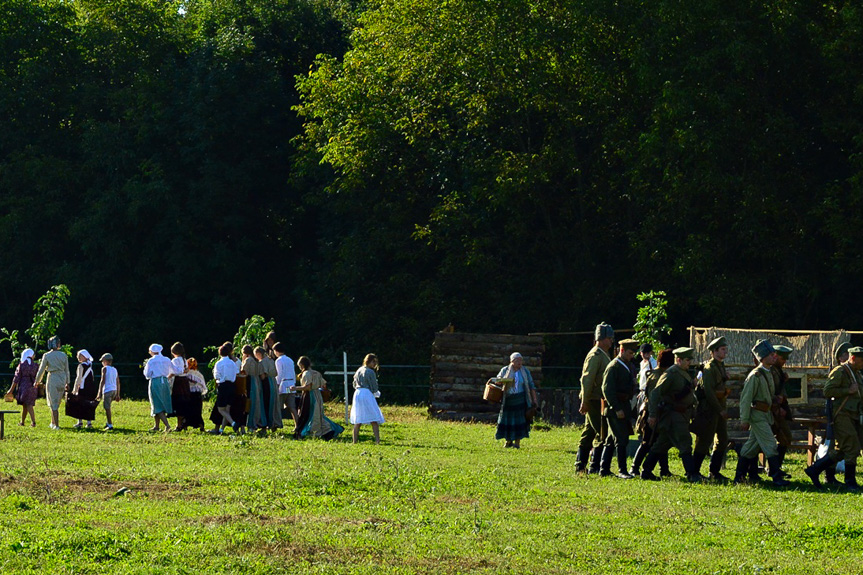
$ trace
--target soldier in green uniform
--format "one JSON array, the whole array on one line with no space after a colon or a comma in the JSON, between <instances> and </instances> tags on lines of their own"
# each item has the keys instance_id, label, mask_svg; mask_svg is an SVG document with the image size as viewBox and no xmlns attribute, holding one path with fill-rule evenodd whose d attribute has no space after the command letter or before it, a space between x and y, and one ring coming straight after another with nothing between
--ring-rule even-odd
<instances>
[{"instance_id":1,"label":"soldier in green uniform","mask_svg":"<svg viewBox=\"0 0 863 575\"><path fill-rule=\"evenodd\" d=\"M660 352L657 359L657 367L647 372L646 385L642 402L639 408L639 413L636 426L637 430L641 435L641 442L633 458L633 462L629 474L635 476L641 476L640 467L649 452L654 440L655 430L648 425L649 413L649 396L666 370L674 364L674 356L672 350L666 349ZM669 469L668 456L667 452L659 457L660 477L668 477L672 475Z\"/></svg>"},{"instance_id":2,"label":"soldier in green uniform","mask_svg":"<svg viewBox=\"0 0 863 575\"><path fill-rule=\"evenodd\" d=\"M774 395L772 409L774 420L772 429L777 441L778 461L781 469L786 454L792 442L792 437L789 423L792 418L786 387L788 376L783 369L793 349L783 345L774 346L777 355L776 361L770 369L774 384ZM783 477L791 477L788 473L782 471Z\"/></svg>"},{"instance_id":3,"label":"soldier in green uniform","mask_svg":"<svg viewBox=\"0 0 863 575\"><path fill-rule=\"evenodd\" d=\"M740 399L740 417L744 430L749 430L749 437L740 451L735 477L735 483L743 482L755 461L760 450L765 454L774 486L790 485L784 478L779 470L777 444L771 429L773 418L771 410L774 394L773 381L769 368L775 363L776 352L769 340L759 340L751 350L760 363L748 375L744 383Z\"/></svg>"},{"instance_id":4,"label":"soldier in green uniform","mask_svg":"<svg viewBox=\"0 0 863 575\"><path fill-rule=\"evenodd\" d=\"M861 376L859 372L863 367L863 347L854 347L849 349L849 359L832 370L824 387L824 396L833 398L834 403L833 420L835 447L827 456L817 461L804 471L817 487L821 486L819 478L820 473L844 458L845 464L845 484L848 489L856 491L859 487L856 481L856 463L863 444L863 424L860 419L863 415L863 396L861 396Z\"/></svg>"},{"instance_id":5,"label":"soldier in green uniform","mask_svg":"<svg viewBox=\"0 0 863 575\"><path fill-rule=\"evenodd\" d=\"M833 354L836 361L836 365L840 365L846 362L849 358L848 350L853 346L848 342L842 342L834 350ZM838 486L842 484L835 478L836 467L836 463L831 460L831 464L824 470L825 478L824 483L829 486ZM833 401L828 397L827 415L832 419L833 409ZM835 442L831 436L831 451Z\"/></svg>"},{"instance_id":6,"label":"soldier in green uniform","mask_svg":"<svg viewBox=\"0 0 863 575\"><path fill-rule=\"evenodd\" d=\"M692 428L696 436L694 451L695 468L699 473L703 462L712 446L713 450L709 466L709 478L718 481L728 481L721 473L721 467L728 445L727 420L728 416L726 405L729 390L726 383L729 379L724 364L728 351L726 338L720 337L711 341L707 346L712 358L705 364L696 387L696 394L698 405Z\"/></svg>"},{"instance_id":7,"label":"soldier in green uniform","mask_svg":"<svg viewBox=\"0 0 863 575\"><path fill-rule=\"evenodd\" d=\"M576 460L576 472L586 471L588 463L588 458L590 454L590 473L598 473L602 448L602 415L601 410L602 388L602 379L605 369L610 362L609 351L614 341L614 332L611 326L603 322L595 327L595 344L588 354L584 362L581 379L581 390L580 394L581 404L579 411L586 419L584 428L581 435Z\"/></svg>"},{"instance_id":8,"label":"soldier in green uniform","mask_svg":"<svg viewBox=\"0 0 863 575\"><path fill-rule=\"evenodd\" d=\"M671 447L676 447L680 454L687 477L690 481L697 482L703 479L695 468L691 450L691 439L689 427L696 403L692 379L688 371L694 356L694 348L678 348L673 351L675 358L675 364L667 369L660 379L649 397L649 424L656 432L657 436L645 461L641 475L642 479L657 481L660 480L652 472L660 457L668 452Z\"/></svg>"},{"instance_id":9,"label":"soldier in green uniform","mask_svg":"<svg viewBox=\"0 0 863 575\"><path fill-rule=\"evenodd\" d=\"M612 459L616 457L618 468L617 478L628 479L634 478L627 471L627 450L629 438L632 433L631 418L631 401L636 388L631 367L631 362L640 344L635 340L626 339L619 342L620 347L619 354L609 363L604 372L602 386L602 392L606 407L604 414L608 430L601 461L600 472L601 476L610 476Z\"/></svg>"}]
</instances>

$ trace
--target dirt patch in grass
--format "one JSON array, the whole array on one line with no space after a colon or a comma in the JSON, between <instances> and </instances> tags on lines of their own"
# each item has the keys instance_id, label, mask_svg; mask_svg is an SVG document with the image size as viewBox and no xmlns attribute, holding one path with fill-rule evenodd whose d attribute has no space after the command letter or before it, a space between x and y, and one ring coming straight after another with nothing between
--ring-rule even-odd
<instances>
[{"instance_id":1,"label":"dirt patch in grass","mask_svg":"<svg viewBox=\"0 0 863 575\"><path fill-rule=\"evenodd\" d=\"M98 499L108 499L121 496L144 497L173 500L174 499L211 499L208 495L197 490L200 484L181 484L147 480L120 481L102 478L84 477L48 473L43 475L15 477L9 476L0 479L0 493L7 493L11 491L20 491L40 500L53 501L79 500L85 496L94 496Z\"/></svg>"}]
</instances>

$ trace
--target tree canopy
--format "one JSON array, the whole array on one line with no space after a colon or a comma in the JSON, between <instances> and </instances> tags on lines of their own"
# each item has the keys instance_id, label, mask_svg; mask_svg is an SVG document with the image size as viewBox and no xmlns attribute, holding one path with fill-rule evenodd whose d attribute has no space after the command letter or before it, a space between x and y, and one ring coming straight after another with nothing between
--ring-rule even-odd
<instances>
[{"instance_id":1,"label":"tree canopy","mask_svg":"<svg viewBox=\"0 0 863 575\"><path fill-rule=\"evenodd\" d=\"M151 340L183 340L189 349L226 340L244 318L257 314L275 319L281 336L300 353L328 354L337 349L375 350L387 360L423 361L436 328L512 332L588 329L603 319L623 328L635 322L638 292L664 290L671 323L790 328L858 328L863 320L850 299L863 271L853 263L861 238L861 121L863 10L850 2L743 1L467 0L373 0L370 4L338 0L0 0L0 304L0 326L25 326L33 301L53 283L70 286L64 339L125 354L140 353Z\"/></svg>"}]
</instances>

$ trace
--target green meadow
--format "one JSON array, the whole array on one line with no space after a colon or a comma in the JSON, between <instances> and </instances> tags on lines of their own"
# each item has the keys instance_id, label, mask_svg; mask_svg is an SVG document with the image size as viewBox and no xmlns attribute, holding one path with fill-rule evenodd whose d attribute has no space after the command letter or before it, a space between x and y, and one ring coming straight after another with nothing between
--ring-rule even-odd
<instances>
[{"instance_id":1,"label":"green meadow","mask_svg":"<svg viewBox=\"0 0 863 575\"><path fill-rule=\"evenodd\" d=\"M430 421L423 407L386 407L381 446L372 444L370 428L364 426L360 444L353 445L345 434L334 442L292 440L281 434L213 437L195 432L149 434L148 403L126 400L116 405L115 432L72 430L70 418L61 417L62 431L49 431L45 401L39 401L37 428L17 427L15 415L0 448L0 571L5 574L390 573L860 573L863 569L863 496L842 492L814 492L804 480L802 455L792 458L793 487L782 491L763 486L692 485L675 478L658 483L573 476L575 428L538 427L520 450L503 449L493 440L494 426ZM344 408L332 403L329 414L337 421ZM671 470L683 472L678 460Z\"/></svg>"}]
</instances>

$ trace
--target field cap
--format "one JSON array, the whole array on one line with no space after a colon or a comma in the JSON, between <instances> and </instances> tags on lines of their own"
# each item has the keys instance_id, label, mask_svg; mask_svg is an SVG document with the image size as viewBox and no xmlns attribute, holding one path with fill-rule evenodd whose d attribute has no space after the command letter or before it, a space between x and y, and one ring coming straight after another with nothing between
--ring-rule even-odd
<instances>
[{"instance_id":1,"label":"field cap","mask_svg":"<svg viewBox=\"0 0 863 575\"><path fill-rule=\"evenodd\" d=\"M835 359L838 359L842 355L849 352L851 345L849 342L843 342L837 346L834 350L833 354Z\"/></svg>"},{"instance_id":2,"label":"field cap","mask_svg":"<svg viewBox=\"0 0 863 575\"><path fill-rule=\"evenodd\" d=\"M105 353L100 357L99 362L108 360L109 361L113 361L113 356L109 353Z\"/></svg>"},{"instance_id":3,"label":"field cap","mask_svg":"<svg viewBox=\"0 0 863 575\"><path fill-rule=\"evenodd\" d=\"M777 354L787 359L792 352L794 351L793 348L783 345L777 345L773 347Z\"/></svg>"},{"instance_id":4,"label":"field cap","mask_svg":"<svg viewBox=\"0 0 863 575\"><path fill-rule=\"evenodd\" d=\"M608 323L602 322L596 326L595 331L595 340L598 341L609 337L614 338L614 332L613 328Z\"/></svg>"},{"instance_id":5,"label":"field cap","mask_svg":"<svg viewBox=\"0 0 863 575\"><path fill-rule=\"evenodd\" d=\"M859 357L863 356L863 347L857 346L853 347L848 350L849 354L852 355Z\"/></svg>"},{"instance_id":6,"label":"field cap","mask_svg":"<svg viewBox=\"0 0 863 575\"><path fill-rule=\"evenodd\" d=\"M163 349L163 348L160 344L154 343L149 347L149 351L155 353L160 353Z\"/></svg>"},{"instance_id":7,"label":"field cap","mask_svg":"<svg viewBox=\"0 0 863 575\"><path fill-rule=\"evenodd\" d=\"M694 359L695 352L694 348L688 347L680 347L673 350L673 354L678 358L683 359Z\"/></svg>"},{"instance_id":8,"label":"field cap","mask_svg":"<svg viewBox=\"0 0 863 575\"><path fill-rule=\"evenodd\" d=\"M721 347L726 346L727 348L728 344L726 338L724 336L713 339L707 346L708 351L714 351Z\"/></svg>"},{"instance_id":9,"label":"field cap","mask_svg":"<svg viewBox=\"0 0 863 575\"><path fill-rule=\"evenodd\" d=\"M757 342L751 351L759 361L769 356L776 351L770 341L766 339L762 339Z\"/></svg>"},{"instance_id":10,"label":"field cap","mask_svg":"<svg viewBox=\"0 0 863 575\"><path fill-rule=\"evenodd\" d=\"M618 342L621 348L626 350L630 350L634 352L638 351L639 347L639 341L632 339L625 339Z\"/></svg>"}]
</instances>

